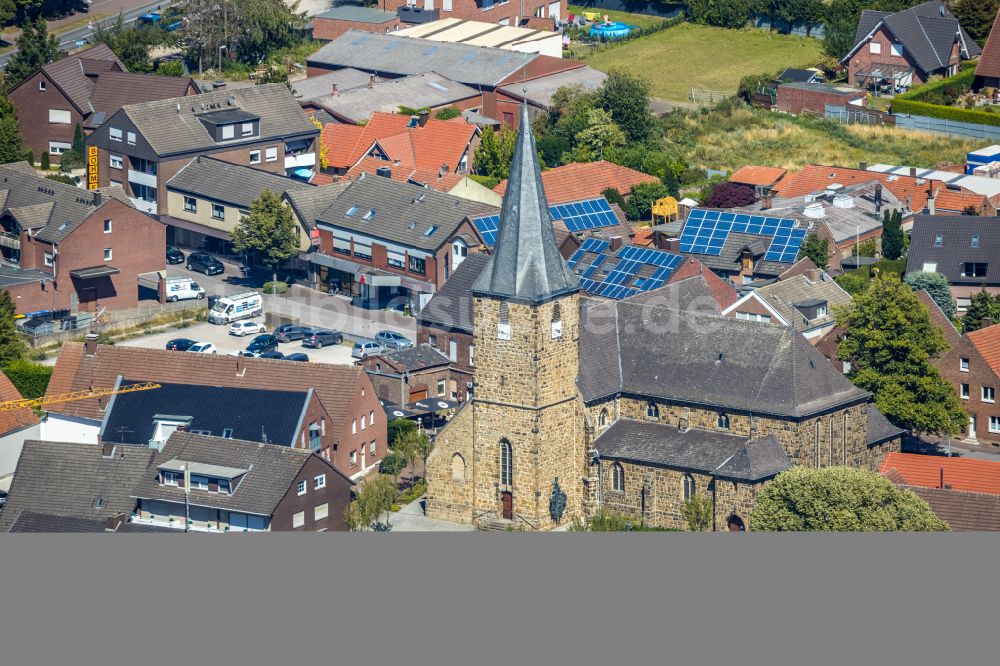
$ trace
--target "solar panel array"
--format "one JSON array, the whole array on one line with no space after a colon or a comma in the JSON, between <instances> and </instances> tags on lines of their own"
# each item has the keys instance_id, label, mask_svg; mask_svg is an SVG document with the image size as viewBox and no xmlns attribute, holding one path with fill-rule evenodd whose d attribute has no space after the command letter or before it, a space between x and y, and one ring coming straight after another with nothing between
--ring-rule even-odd
<instances>
[{"instance_id":1,"label":"solar panel array","mask_svg":"<svg viewBox=\"0 0 1000 666\"><path fill-rule=\"evenodd\" d=\"M794 228L796 223L793 219L743 213L709 210L695 208L690 212L680 238L680 246L681 252L719 256L731 232L744 233L765 236L772 239L764 260L779 262L794 262L807 230Z\"/></svg>"},{"instance_id":2,"label":"solar panel array","mask_svg":"<svg viewBox=\"0 0 1000 666\"><path fill-rule=\"evenodd\" d=\"M657 288L663 285L673 272L684 261L682 256L659 250L630 246L621 247L614 255L609 254L610 242L588 238L569 260L568 265L579 275L581 286L588 293L609 298L620 299ZM588 253L598 255L588 264L582 263ZM639 273L645 266L652 269L651 274L640 277Z\"/></svg>"},{"instance_id":3,"label":"solar panel array","mask_svg":"<svg viewBox=\"0 0 1000 666\"><path fill-rule=\"evenodd\" d=\"M606 199L602 197L584 200L549 207L549 211L554 220L562 220L570 232L576 232L613 226L618 224L618 220ZM473 221L487 245L491 247L495 244L500 224L500 215L492 215L474 219Z\"/></svg>"}]
</instances>

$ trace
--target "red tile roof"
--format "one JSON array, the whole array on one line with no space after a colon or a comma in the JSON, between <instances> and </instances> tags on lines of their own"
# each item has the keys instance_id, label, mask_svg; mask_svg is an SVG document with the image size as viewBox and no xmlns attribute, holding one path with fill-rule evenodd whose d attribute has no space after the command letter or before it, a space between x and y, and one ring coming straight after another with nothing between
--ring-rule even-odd
<instances>
[{"instance_id":1,"label":"red tile roof","mask_svg":"<svg viewBox=\"0 0 1000 666\"><path fill-rule=\"evenodd\" d=\"M623 195L628 196L636 184L659 182L659 178L602 160L588 163L573 163L547 170L542 172L542 180L547 200L550 205L598 197L604 189L615 188ZM507 184L506 179L493 188L498 194L503 195Z\"/></svg>"},{"instance_id":2,"label":"red tile roof","mask_svg":"<svg viewBox=\"0 0 1000 666\"><path fill-rule=\"evenodd\" d=\"M878 180L902 202L910 198L910 211L921 211L926 207L929 183L936 183L938 190L936 205L936 212L960 214L968 205L980 210L987 201L985 196L964 192L957 192L946 189L945 183L927 180L921 184L917 178L848 168L811 164L797 172L788 174L779 181L773 190L781 197L796 197L823 190L828 186L835 183L846 186L855 185Z\"/></svg>"},{"instance_id":3,"label":"red tile roof","mask_svg":"<svg viewBox=\"0 0 1000 666\"><path fill-rule=\"evenodd\" d=\"M776 167L758 166L744 166L736 171L729 177L729 181L732 182L757 186L772 186L789 172L785 169Z\"/></svg>"},{"instance_id":4,"label":"red tile roof","mask_svg":"<svg viewBox=\"0 0 1000 666\"><path fill-rule=\"evenodd\" d=\"M976 76L996 78L994 77L1000 77L1000 13L998 13L986 43L982 51L979 62L976 69Z\"/></svg>"},{"instance_id":5,"label":"red tile roof","mask_svg":"<svg viewBox=\"0 0 1000 666\"><path fill-rule=\"evenodd\" d=\"M22 408L16 410L0 411L0 437L19 429L39 423L39 419L30 408ZM5 374L0 371L0 401L18 400L23 397Z\"/></svg>"},{"instance_id":6,"label":"red tile roof","mask_svg":"<svg viewBox=\"0 0 1000 666\"><path fill-rule=\"evenodd\" d=\"M945 486L951 486L952 490L1000 495L1000 462L963 458L945 457L906 453L890 452L886 456L880 471L891 478L904 480L907 485L929 488L940 488L942 479ZM893 469L895 473L890 474Z\"/></svg>"},{"instance_id":7,"label":"red tile roof","mask_svg":"<svg viewBox=\"0 0 1000 666\"><path fill-rule=\"evenodd\" d=\"M331 167L349 169L363 159L376 142L390 159L390 164L398 160L401 165L435 171L444 164L452 171L456 171L462 158L467 152L477 130L475 125L465 122L454 122L429 119L424 127L408 127L410 116L375 111L365 126L330 123L325 126L321 135L323 143L329 147L328 160Z\"/></svg>"},{"instance_id":8,"label":"red tile roof","mask_svg":"<svg viewBox=\"0 0 1000 666\"><path fill-rule=\"evenodd\" d=\"M703 263L692 257L686 257L682 264L671 275L666 284L672 284L699 274L703 277L708 288L710 295L717 304L721 311L736 302L740 297L733 286L718 276L714 271L707 269Z\"/></svg>"},{"instance_id":9,"label":"red tile roof","mask_svg":"<svg viewBox=\"0 0 1000 666\"><path fill-rule=\"evenodd\" d=\"M440 173L435 169L425 169L415 168L411 165L395 164L371 157L365 157L353 167L344 175L344 179L355 179L363 172L370 176L376 176L378 168L385 167L390 168L390 178L395 181L406 182L411 180L441 192L449 192L467 175L463 173Z\"/></svg>"},{"instance_id":10,"label":"red tile roof","mask_svg":"<svg viewBox=\"0 0 1000 666\"><path fill-rule=\"evenodd\" d=\"M985 359L990 367L997 376L1000 376L1000 324L994 324L994 325L968 333L967 337Z\"/></svg>"},{"instance_id":11,"label":"red tile roof","mask_svg":"<svg viewBox=\"0 0 1000 666\"><path fill-rule=\"evenodd\" d=\"M648 228L636 228L632 240L633 245L645 247L652 247L654 242L653 237L653 232Z\"/></svg>"}]
</instances>

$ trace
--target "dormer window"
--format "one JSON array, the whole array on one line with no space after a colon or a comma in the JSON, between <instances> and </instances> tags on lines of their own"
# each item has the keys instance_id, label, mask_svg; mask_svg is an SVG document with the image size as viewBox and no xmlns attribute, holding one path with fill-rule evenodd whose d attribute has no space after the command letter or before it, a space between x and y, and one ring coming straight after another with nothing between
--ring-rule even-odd
<instances>
[{"instance_id":1,"label":"dormer window","mask_svg":"<svg viewBox=\"0 0 1000 666\"><path fill-rule=\"evenodd\" d=\"M241 136L245 137L252 136L254 132L253 129L253 123L248 122L241 124Z\"/></svg>"},{"instance_id":2,"label":"dormer window","mask_svg":"<svg viewBox=\"0 0 1000 666\"><path fill-rule=\"evenodd\" d=\"M179 472L165 471L161 471L161 482L163 485L174 486L179 486L182 481L182 476Z\"/></svg>"}]
</instances>

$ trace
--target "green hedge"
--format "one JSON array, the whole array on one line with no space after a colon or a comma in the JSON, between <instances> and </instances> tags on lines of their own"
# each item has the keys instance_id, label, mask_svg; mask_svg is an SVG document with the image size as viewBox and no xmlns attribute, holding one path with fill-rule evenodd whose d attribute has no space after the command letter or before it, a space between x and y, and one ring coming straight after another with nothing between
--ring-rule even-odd
<instances>
[{"instance_id":1,"label":"green hedge","mask_svg":"<svg viewBox=\"0 0 1000 666\"><path fill-rule=\"evenodd\" d=\"M896 96L895 100L903 99L908 100L921 101L929 95L937 91L950 86L959 86L971 88L975 75L975 69L965 69L956 75L919 86L913 88L906 92Z\"/></svg>"},{"instance_id":2,"label":"green hedge","mask_svg":"<svg viewBox=\"0 0 1000 666\"><path fill-rule=\"evenodd\" d=\"M971 88L975 73L975 68L966 68L957 75L915 88L894 98L891 103L892 112L931 117L953 121L1000 126L1000 114L977 110L938 105L922 101L930 95L947 87L952 86Z\"/></svg>"},{"instance_id":3,"label":"green hedge","mask_svg":"<svg viewBox=\"0 0 1000 666\"><path fill-rule=\"evenodd\" d=\"M19 360L9 364L4 368L4 372L24 398L31 399L39 398L45 395L53 371L53 367L41 365L24 360Z\"/></svg>"},{"instance_id":4,"label":"green hedge","mask_svg":"<svg viewBox=\"0 0 1000 666\"><path fill-rule=\"evenodd\" d=\"M263 284L262 289L263 293L278 295L286 293L288 289L288 284L281 281L272 282L271 280Z\"/></svg>"}]
</instances>

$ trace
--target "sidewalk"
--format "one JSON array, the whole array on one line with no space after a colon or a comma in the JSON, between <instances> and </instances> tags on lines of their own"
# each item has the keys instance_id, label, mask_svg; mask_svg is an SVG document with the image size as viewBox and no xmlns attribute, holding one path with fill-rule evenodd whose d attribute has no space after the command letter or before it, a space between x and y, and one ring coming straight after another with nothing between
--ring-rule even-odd
<instances>
[{"instance_id":1,"label":"sidewalk","mask_svg":"<svg viewBox=\"0 0 1000 666\"><path fill-rule=\"evenodd\" d=\"M391 512L389 521L392 526L391 532L472 532L477 530L474 526L425 517L423 510L424 498L422 497L417 500L401 508L400 512Z\"/></svg>"}]
</instances>

